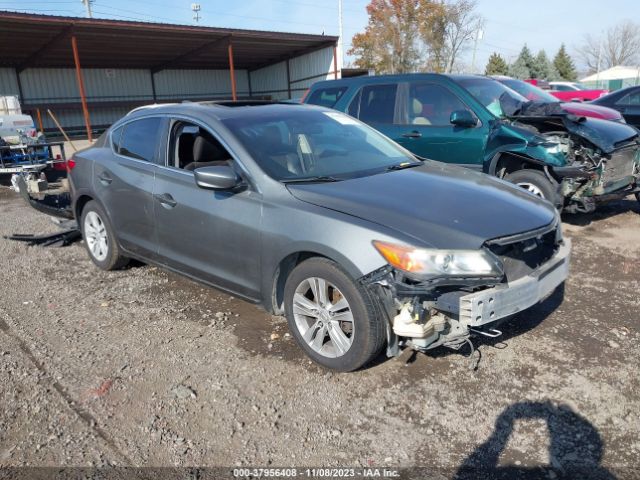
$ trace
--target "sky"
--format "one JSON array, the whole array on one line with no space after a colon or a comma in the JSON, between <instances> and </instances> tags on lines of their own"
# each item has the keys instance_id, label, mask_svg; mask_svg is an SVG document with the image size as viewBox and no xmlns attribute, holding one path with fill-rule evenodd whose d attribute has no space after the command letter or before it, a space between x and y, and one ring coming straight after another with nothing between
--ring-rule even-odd
<instances>
[{"instance_id":1,"label":"sky","mask_svg":"<svg viewBox=\"0 0 640 480\"><path fill-rule=\"evenodd\" d=\"M533 2L525 0L478 0L478 11L485 19L484 35L477 45L476 66L483 69L490 54L496 50L508 61L513 61L525 42L535 54L543 48L551 58L557 51L561 43L565 43L570 54L580 45L585 34L599 35L607 29L626 19L640 19L640 0L537 0ZM199 25L306 33L338 35L338 0L198 0L201 7ZM93 0L93 17L172 23L195 24L191 7L195 0ZM85 16L85 8L80 0L0 0L0 10L9 10L56 15ZM343 0L343 25L345 52L349 49L353 34L364 30L367 21L366 6L370 0ZM464 62L470 66L472 54L470 49L466 52ZM345 54L345 62L354 60Z\"/></svg>"}]
</instances>

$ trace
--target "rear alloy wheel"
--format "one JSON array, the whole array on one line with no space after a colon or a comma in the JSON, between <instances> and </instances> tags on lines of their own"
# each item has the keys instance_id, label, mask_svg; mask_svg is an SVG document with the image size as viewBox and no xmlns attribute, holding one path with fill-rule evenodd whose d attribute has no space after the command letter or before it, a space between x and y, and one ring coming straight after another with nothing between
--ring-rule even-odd
<instances>
[{"instance_id":1,"label":"rear alloy wheel","mask_svg":"<svg viewBox=\"0 0 640 480\"><path fill-rule=\"evenodd\" d=\"M95 265L104 270L114 270L124 267L130 260L122 255L106 215L100 206L94 201L89 201L82 211L80 226L81 225L84 242L87 250L91 259Z\"/></svg>"},{"instance_id":2,"label":"rear alloy wheel","mask_svg":"<svg viewBox=\"0 0 640 480\"><path fill-rule=\"evenodd\" d=\"M557 191L557 183L553 182L541 171L529 169L525 169L516 171L505 176L505 180L515 184L526 190L530 193L534 195L549 201L558 207L559 203L559 195Z\"/></svg>"},{"instance_id":3,"label":"rear alloy wheel","mask_svg":"<svg viewBox=\"0 0 640 480\"><path fill-rule=\"evenodd\" d=\"M292 271L285 285L285 311L290 330L301 348L316 362L328 368L340 371L352 371L366 364L378 355L384 343L386 336L384 326L368 293L358 285L335 263L325 258L312 258L301 263Z\"/></svg>"}]
</instances>

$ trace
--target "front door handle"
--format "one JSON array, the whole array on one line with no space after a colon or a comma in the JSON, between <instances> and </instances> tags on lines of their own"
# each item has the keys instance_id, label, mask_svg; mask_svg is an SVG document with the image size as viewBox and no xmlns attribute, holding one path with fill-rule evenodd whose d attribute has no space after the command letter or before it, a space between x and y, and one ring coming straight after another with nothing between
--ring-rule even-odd
<instances>
[{"instance_id":1,"label":"front door handle","mask_svg":"<svg viewBox=\"0 0 640 480\"><path fill-rule=\"evenodd\" d=\"M422 136L422 134L420 132L416 131L412 131L407 133L402 134L402 137L407 138L421 138Z\"/></svg>"},{"instance_id":2,"label":"front door handle","mask_svg":"<svg viewBox=\"0 0 640 480\"><path fill-rule=\"evenodd\" d=\"M98 174L98 179L104 186L111 184L113 180L106 172L102 172L99 176Z\"/></svg>"},{"instance_id":3,"label":"front door handle","mask_svg":"<svg viewBox=\"0 0 640 480\"><path fill-rule=\"evenodd\" d=\"M157 200L161 203L163 207L170 209L176 207L177 203L171 195L167 193L163 193L165 194L155 194L154 197Z\"/></svg>"}]
</instances>

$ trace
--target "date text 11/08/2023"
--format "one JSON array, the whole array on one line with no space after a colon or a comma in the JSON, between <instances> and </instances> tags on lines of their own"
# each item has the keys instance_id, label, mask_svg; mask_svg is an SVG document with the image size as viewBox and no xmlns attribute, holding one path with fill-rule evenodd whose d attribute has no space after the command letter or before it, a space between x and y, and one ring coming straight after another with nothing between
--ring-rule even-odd
<instances>
[{"instance_id":1,"label":"date text 11/08/2023","mask_svg":"<svg viewBox=\"0 0 640 480\"><path fill-rule=\"evenodd\" d=\"M400 472L395 469L367 467L365 468L239 468L233 470L233 476L240 479L247 478L293 478L297 477L308 478L326 478L330 479L335 478L396 478L400 477Z\"/></svg>"}]
</instances>

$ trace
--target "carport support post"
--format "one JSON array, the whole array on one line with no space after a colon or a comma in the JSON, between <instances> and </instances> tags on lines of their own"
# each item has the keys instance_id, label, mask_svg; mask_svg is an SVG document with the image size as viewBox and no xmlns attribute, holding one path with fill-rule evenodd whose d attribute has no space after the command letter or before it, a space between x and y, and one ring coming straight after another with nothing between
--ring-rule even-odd
<instances>
[{"instance_id":1,"label":"carport support post","mask_svg":"<svg viewBox=\"0 0 640 480\"><path fill-rule=\"evenodd\" d=\"M337 56L337 49L336 45L333 46L334 74L334 79L338 79L338 75Z\"/></svg>"},{"instance_id":2,"label":"carport support post","mask_svg":"<svg viewBox=\"0 0 640 480\"><path fill-rule=\"evenodd\" d=\"M233 53L233 47L231 39L229 39L228 46L228 56L230 75L232 94L232 100L235 101L237 100L236 87L236 83L234 66Z\"/></svg>"},{"instance_id":3,"label":"carport support post","mask_svg":"<svg viewBox=\"0 0 640 480\"><path fill-rule=\"evenodd\" d=\"M87 104L85 91L83 79L81 69L79 56L77 47L77 43L75 35L72 35L71 40L75 66L76 72L77 81L82 105L83 113L88 140L92 142L92 136L89 113Z\"/></svg>"},{"instance_id":4,"label":"carport support post","mask_svg":"<svg viewBox=\"0 0 640 480\"><path fill-rule=\"evenodd\" d=\"M289 59L287 59L286 62L286 69L287 81L287 85L288 99L292 99L291 81L290 72L290 66Z\"/></svg>"}]
</instances>

